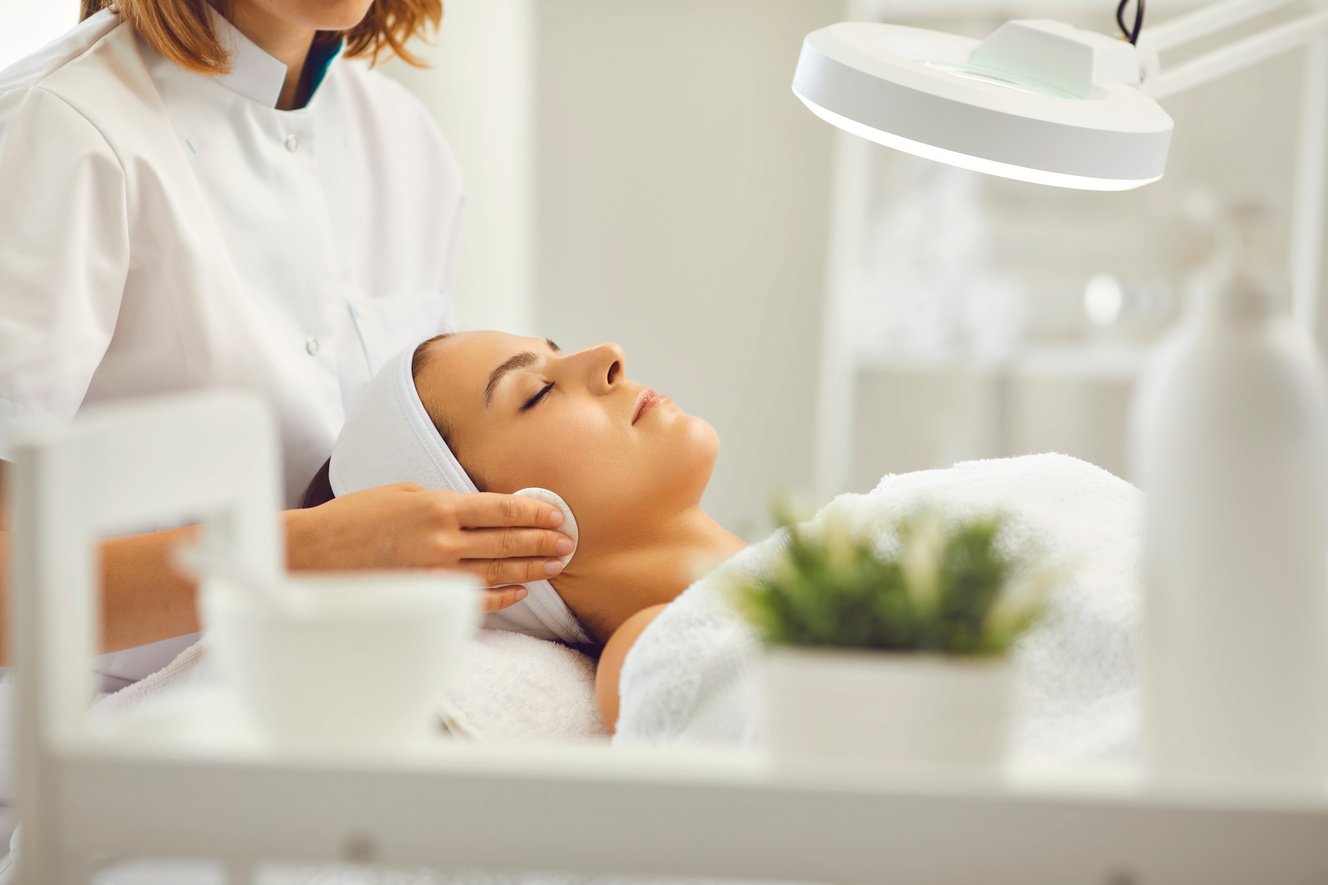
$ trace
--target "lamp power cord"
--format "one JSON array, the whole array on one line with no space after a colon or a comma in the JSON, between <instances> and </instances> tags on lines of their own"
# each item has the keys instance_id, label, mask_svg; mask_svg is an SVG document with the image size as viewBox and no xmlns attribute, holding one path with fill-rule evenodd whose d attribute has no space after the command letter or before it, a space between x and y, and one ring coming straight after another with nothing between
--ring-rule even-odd
<instances>
[{"instance_id":1,"label":"lamp power cord","mask_svg":"<svg viewBox=\"0 0 1328 885\"><path fill-rule=\"evenodd\" d=\"M1132 45L1136 45L1142 28L1145 10L1145 0L1136 0L1133 28L1127 26L1125 18L1125 12L1131 0L1121 0L1116 10L1116 21L1121 30L1123 35Z\"/></svg>"}]
</instances>

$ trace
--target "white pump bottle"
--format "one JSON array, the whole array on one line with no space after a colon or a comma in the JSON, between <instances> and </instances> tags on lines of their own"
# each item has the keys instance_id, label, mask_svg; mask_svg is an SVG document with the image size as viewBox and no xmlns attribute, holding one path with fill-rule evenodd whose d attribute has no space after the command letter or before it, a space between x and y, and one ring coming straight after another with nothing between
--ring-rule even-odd
<instances>
[{"instance_id":1,"label":"white pump bottle","mask_svg":"<svg viewBox=\"0 0 1328 885\"><path fill-rule=\"evenodd\" d=\"M1278 305L1255 271L1248 226L1232 223L1223 233L1218 256L1194 287L1186 315L1159 346L1136 394L1132 444L1137 474L1146 494L1143 671L1143 740L1148 775L1162 781L1219 780L1281 785L1322 783L1328 767L1328 401L1314 347Z\"/></svg>"}]
</instances>

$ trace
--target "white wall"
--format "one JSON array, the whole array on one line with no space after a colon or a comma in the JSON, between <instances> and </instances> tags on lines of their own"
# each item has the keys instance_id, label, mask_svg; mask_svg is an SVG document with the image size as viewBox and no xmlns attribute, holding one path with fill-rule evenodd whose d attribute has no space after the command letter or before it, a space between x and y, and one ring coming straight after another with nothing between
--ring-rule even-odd
<instances>
[{"instance_id":1,"label":"white wall","mask_svg":"<svg viewBox=\"0 0 1328 885\"><path fill-rule=\"evenodd\" d=\"M432 45L417 40L413 49L431 66L417 69L394 59L381 67L416 93L434 114L459 161L467 189L454 282L454 300L460 325L471 328L501 328L518 332L534 332L535 276L534 159L537 146L532 98L536 76L533 37L536 0L450 0L445 3L444 22Z\"/></svg>"},{"instance_id":2,"label":"white wall","mask_svg":"<svg viewBox=\"0 0 1328 885\"><path fill-rule=\"evenodd\" d=\"M831 0L543 0L539 6L537 111L539 122L539 316L543 330L567 347L611 338L625 346L630 374L673 396L687 410L708 418L719 430L723 450L706 504L715 517L741 533L756 533L766 524L771 498L781 491L805 489L809 481L811 412L823 283L831 130L807 113L789 91L792 72L804 33L839 18L843 5Z\"/></svg>"}]
</instances>

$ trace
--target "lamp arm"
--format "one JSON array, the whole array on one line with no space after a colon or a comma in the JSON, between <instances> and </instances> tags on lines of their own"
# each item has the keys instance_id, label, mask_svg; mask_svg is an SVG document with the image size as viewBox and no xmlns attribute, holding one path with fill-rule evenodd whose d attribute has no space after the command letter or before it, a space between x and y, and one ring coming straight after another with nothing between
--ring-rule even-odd
<instances>
[{"instance_id":1,"label":"lamp arm","mask_svg":"<svg viewBox=\"0 0 1328 885\"><path fill-rule=\"evenodd\" d=\"M1185 45L1246 21L1269 13L1279 8L1301 0L1218 0L1198 9L1146 27L1139 41L1159 53Z\"/></svg>"},{"instance_id":2,"label":"lamp arm","mask_svg":"<svg viewBox=\"0 0 1328 885\"><path fill-rule=\"evenodd\" d=\"M1328 37L1322 37L1309 48L1303 79L1300 134L1298 141L1292 213L1292 234L1290 248L1293 314L1312 342L1320 343L1319 324L1320 303L1324 286L1323 273L1323 241L1325 221L1328 216L1328 170L1325 158L1328 147Z\"/></svg>"},{"instance_id":3,"label":"lamp arm","mask_svg":"<svg viewBox=\"0 0 1328 885\"><path fill-rule=\"evenodd\" d=\"M1328 34L1328 8L1323 8L1217 48L1166 70L1161 70L1156 57L1163 48L1172 48L1213 33L1232 24L1287 4L1290 0L1229 0L1183 18L1172 23L1173 30L1141 40L1145 68L1143 88L1155 98L1161 99L1225 76L1305 45ZM1192 16L1201 20L1192 26L1186 23Z\"/></svg>"}]
</instances>

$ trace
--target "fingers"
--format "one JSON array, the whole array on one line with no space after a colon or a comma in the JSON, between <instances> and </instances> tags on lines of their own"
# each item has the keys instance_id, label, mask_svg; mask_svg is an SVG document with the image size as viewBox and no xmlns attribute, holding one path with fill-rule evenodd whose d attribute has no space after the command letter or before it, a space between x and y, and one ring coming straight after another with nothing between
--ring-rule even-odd
<instances>
[{"instance_id":1,"label":"fingers","mask_svg":"<svg viewBox=\"0 0 1328 885\"><path fill-rule=\"evenodd\" d=\"M571 539L562 533L550 530L517 528L464 529L459 559L494 559L516 557L528 557L548 559L564 556L572 552L574 545Z\"/></svg>"},{"instance_id":2,"label":"fingers","mask_svg":"<svg viewBox=\"0 0 1328 885\"><path fill-rule=\"evenodd\" d=\"M503 559L465 559L460 561L458 565L461 570L476 575L486 587L494 587L511 584L523 584L541 580L546 580L562 572L562 562L555 559L548 560L537 558L505 558Z\"/></svg>"},{"instance_id":3,"label":"fingers","mask_svg":"<svg viewBox=\"0 0 1328 885\"><path fill-rule=\"evenodd\" d=\"M485 613L495 612L515 604L528 595L527 589L520 585L510 585L485 590L483 594L483 609Z\"/></svg>"},{"instance_id":4,"label":"fingers","mask_svg":"<svg viewBox=\"0 0 1328 885\"><path fill-rule=\"evenodd\" d=\"M556 528L563 523L563 514L558 508L537 499L521 496L486 493L476 493L462 496L455 506L460 525L465 528L478 528L518 526L540 528Z\"/></svg>"}]
</instances>

